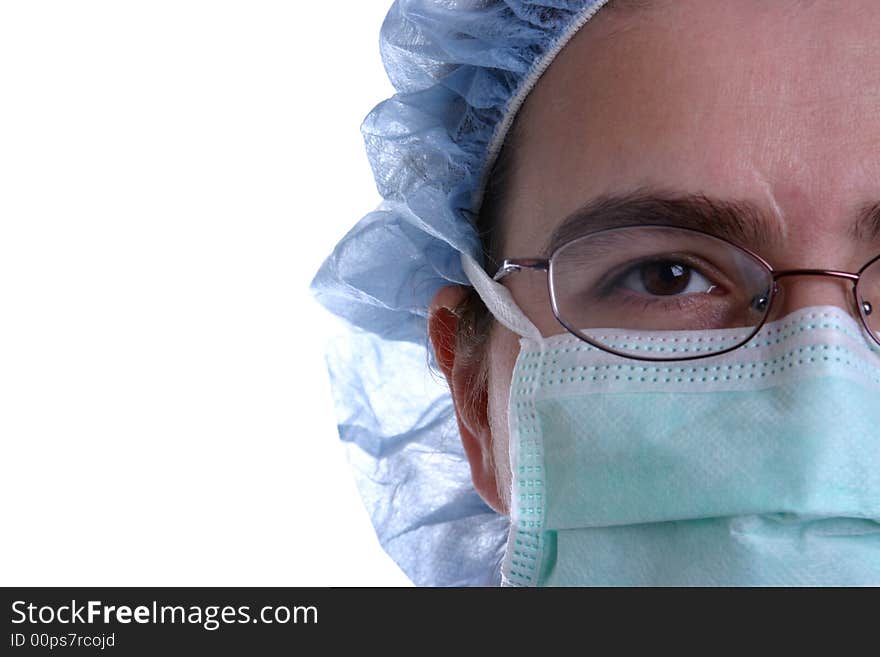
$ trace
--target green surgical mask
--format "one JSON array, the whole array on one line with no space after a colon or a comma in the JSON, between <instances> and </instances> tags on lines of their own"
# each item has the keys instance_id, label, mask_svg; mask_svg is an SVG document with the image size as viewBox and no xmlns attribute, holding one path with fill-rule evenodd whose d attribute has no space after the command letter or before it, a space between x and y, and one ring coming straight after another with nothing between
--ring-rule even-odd
<instances>
[{"instance_id":1,"label":"green surgical mask","mask_svg":"<svg viewBox=\"0 0 880 657\"><path fill-rule=\"evenodd\" d=\"M880 354L855 320L845 310L830 306L802 309L764 327L747 345L726 354L694 361L650 362L628 359L601 351L568 334L545 338L523 338L513 377L510 398L510 453L513 478L510 533L502 574L505 585L880 585L880 382ZM708 339L725 339L721 331L613 332L620 343L675 340L678 350L698 349Z\"/></svg>"}]
</instances>

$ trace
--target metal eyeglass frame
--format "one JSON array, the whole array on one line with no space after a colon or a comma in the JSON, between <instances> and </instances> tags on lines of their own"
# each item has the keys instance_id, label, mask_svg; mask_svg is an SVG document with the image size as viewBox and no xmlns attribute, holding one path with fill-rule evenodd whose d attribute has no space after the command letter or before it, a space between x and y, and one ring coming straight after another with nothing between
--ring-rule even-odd
<instances>
[{"instance_id":1,"label":"metal eyeglass frame","mask_svg":"<svg viewBox=\"0 0 880 657\"><path fill-rule=\"evenodd\" d=\"M686 361L717 356L738 349L750 341L761 329L771 314L774 300L779 292L778 279L793 276L828 276L850 280L853 284L853 299L862 325L874 342L880 345L880 340L868 323L867 316L873 309L870 303L860 301L858 287L863 272L880 259L880 254L870 260L855 273L836 270L820 269L802 269L776 270L763 258L749 249L726 239L705 231L671 225L656 224L636 224L605 229L582 235L561 245L547 258L515 258L505 259L493 277L496 282L513 273L526 270L546 272L552 311L556 319L567 331L583 341L601 350L631 359L645 361ZM553 281L554 259L560 251L576 241L588 238L602 233L637 228L651 228L653 227L667 228L704 235L723 242L747 254L766 269L771 278L772 285L769 289L766 309L760 322L744 340L736 345L717 352L681 357L653 357L637 356L619 351L591 340L580 333L563 319L559 313Z\"/></svg>"}]
</instances>

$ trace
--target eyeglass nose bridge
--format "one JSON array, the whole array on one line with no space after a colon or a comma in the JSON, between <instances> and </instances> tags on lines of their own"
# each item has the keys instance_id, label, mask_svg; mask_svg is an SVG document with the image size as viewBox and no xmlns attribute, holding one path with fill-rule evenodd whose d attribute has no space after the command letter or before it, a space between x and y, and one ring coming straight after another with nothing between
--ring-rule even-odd
<instances>
[{"instance_id":1,"label":"eyeglass nose bridge","mask_svg":"<svg viewBox=\"0 0 880 657\"><path fill-rule=\"evenodd\" d=\"M775 298L780 291L778 284L778 280L784 278L800 276L826 276L840 279L849 280L853 285L853 299L857 313L860 305L866 316L872 314L872 305L868 302L859 300L856 287L859 281L860 277L859 273L846 272L837 270L817 269L789 269L791 270L771 271L773 282L773 297Z\"/></svg>"},{"instance_id":2,"label":"eyeglass nose bridge","mask_svg":"<svg viewBox=\"0 0 880 657\"><path fill-rule=\"evenodd\" d=\"M835 270L813 269L794 269L790 270L773 271L772 275L774 282L780 278L795 276L828 276L847 279L853 282L854 284L858 282L860 275L855 273L846 272Z\"/></svg>"}]
</instances>

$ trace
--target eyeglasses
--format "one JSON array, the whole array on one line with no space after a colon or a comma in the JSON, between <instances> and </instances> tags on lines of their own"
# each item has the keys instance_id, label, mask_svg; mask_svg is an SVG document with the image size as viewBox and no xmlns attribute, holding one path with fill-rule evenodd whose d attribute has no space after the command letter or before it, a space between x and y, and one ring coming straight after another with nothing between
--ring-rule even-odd
<instances>
[{"instance_id":1,"label":"eyeglasses","mask_svg":"<svg viewBox=\"0 0 880 657\"><path fill-rule=\"evenodd\" d=\"M849 280L853 285L853 298L859 319L873 340L880 346L880 313L873 312L873 301L880 298L880 254L855 273L820 269L798 269L775 271L764 259L747 249L722 238L698 230L660 225L639 225L596 231L561 245L548 259L524 258L505 259L493 279L497 281L514 272L526 270L546 271L552 310L559 323L573 335L598 348L624 357L655 361L690 360L723 354L747 343L765 324L780 290L777 280L792 276L829 276ZM687 354L649 346L663 340L663 332L704 330L730 329L700 345L696 354L689 350ZM627 332L626 340L621 340L621 329Z\"/></svg>"}]
</instances>

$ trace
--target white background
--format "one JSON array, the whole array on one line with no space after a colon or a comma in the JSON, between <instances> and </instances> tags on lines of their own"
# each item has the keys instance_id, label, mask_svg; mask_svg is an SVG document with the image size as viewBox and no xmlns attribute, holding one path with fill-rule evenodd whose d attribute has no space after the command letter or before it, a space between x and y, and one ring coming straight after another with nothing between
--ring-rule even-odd
<instances>
[{"instance_id":1,"label":"white background","mask_svg":"<svg viewBox=\"0 0 880 657\"><path fill-rule=\"evenodd\" d=\"M0 2L0 573L0 585L400 585L410 583L378 546L338 441L322 351L327 334L339 327L306 291L312 275L343 233L379 201L358 128L365 114L392 91L381 65L377 33L391 0L344 0L335 2L189 1L30 1Z\"/></svg>"}]
</instances>

